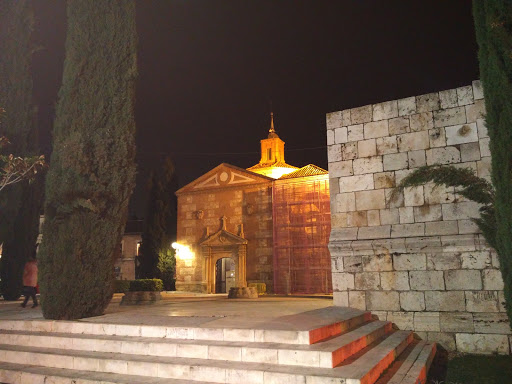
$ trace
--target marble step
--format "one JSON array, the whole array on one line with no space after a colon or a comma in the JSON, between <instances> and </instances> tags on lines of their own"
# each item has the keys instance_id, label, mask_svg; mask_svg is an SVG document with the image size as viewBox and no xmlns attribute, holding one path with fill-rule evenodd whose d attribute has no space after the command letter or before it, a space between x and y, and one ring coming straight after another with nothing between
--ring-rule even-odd
<instances>
[{"instance_id":1,"label":"marble step","mask_svg":"<svg viewBox=\"0 0 512 384\"><path fill-rule=\"evenodd\" d=\"M0 344L54 348L62 349L135 354L155 356L182 357L194 357L206 359L236 361L256 362L272 364L298 365L314 367L331 368L337 366L346 359L380 338L391 331L392 327L390 322L372 321L331 339L311 345L301 345L268 343L198 340L164 339L130 337L53 333L18 331L0 331Z\"/></svg>"},{"instance_id":2,"label":"marble step","mask_svg":"<svg viewBox=\"0 0 512 384\"><path fill-rule=\"evenodd\" d=\"M76 351L70 350L9 345L0 345L0 361L6 363L29 364L50 368L112 373L124 375L135 375L162 378L183 379L202 382L260 384L308 383L315 384L373 384L381 374L407 346L412 340L412 332L398 331L392 333L377 344L369 347L367 351L356 359L335 368L323 368L269 364L250 362L238 362L193 358L146 356L115 353Z\"/></svg>"},{"instance_id":3,"label":"marble step","mask_svg":"<svg viewBox=\"0 0 512 384\"><path fill-rule=\"evenodd\" d=\"M101 323L82 321L21 320L8 320L0 322L0 330L33 331L81 334L107 335L184 339L250 342L268 342L292 344L313 344L330 338L371 320L371 313L349 308L332 307L319 311L313 311L295 315L287 316L246 328L227 327L223 328L207 327L180 327L172 326Z\"/></svg>"},{"instance_id":4,"label":"marble step","mask_svg":"<svg viewBox=\"0 0 512 384\"><path fill-rule=\"evenodd\" d=\"M197 384L197 381L193 381L180 379L158 378L149 378L146 376L126 375L101 372L95 372L43 367L10 363L0 363L0 383L13 384ZM213 384L213 382L208 382L204 381L203 384Z\"/></svg>"}]
</instances>

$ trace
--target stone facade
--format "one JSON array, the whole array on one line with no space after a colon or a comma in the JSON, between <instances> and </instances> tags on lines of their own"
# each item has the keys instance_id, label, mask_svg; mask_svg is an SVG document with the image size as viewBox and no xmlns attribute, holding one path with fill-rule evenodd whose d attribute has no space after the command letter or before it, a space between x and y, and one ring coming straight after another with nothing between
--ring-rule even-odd
<instances>
[{"instance_id":1,"label":"stone facade","mask_svg":"<svg viewBox=\"0 0 512 384\"><path fill-rule=\"evenodd\" d=\"M221 217L225 216L226 231L239 236L242 228L243 236L247 241L246 262L246 275L247 283L265 283L268 291L272 289L272 254L272 179L226 164L222 164L188 185L178 192L178 223L177 242L189 247L196 256L190 259L176 258L176 290L207 292L207 271L202 256L201 241L222 228Z\"/></svg>"},{"instance_id":2,"label":"stone facade","mask_svg":"<svg viewBox=\"0 0 512 384\"><path fill-rule=\"evenodd\" d=\"M438 341L448 349L466 352L510 353L510 328L504 308L503 283L496 254L486 243L471 219L479 216L478 205L459 196L453 188L435 187L431 184L406 189L403 193L392 195L395 187L413 169L423 165L448 164L472 169L481 177L490 179L490 161L489 140L484 120L485 106L480 81L475 81L469 86L335 112L327 114L327 138L331 193L332 232L329 246L331 253L335 305L371 310L382 319L394 322L402 329L414 330L425 339Z\"/></svg>"}]
</instances>

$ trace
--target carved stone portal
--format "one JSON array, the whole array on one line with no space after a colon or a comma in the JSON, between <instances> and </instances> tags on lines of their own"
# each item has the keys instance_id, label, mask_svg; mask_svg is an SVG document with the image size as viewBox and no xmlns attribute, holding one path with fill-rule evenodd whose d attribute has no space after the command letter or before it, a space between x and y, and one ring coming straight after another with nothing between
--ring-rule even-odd
<instances>
[{"instance_id":1,"label":"carved stone portal","mask_svg":"<svg viewBox=\"0 0 512 384\"><path fill-rule=\"evenodd\" d=\"M247 287L246 274L246 265L247 245L248 241L243 236L243 227L240 225L239 234L240 235L227 231L226 218L224 215L221 219L221 227L219 231L207 237L200 243L201 251L203 258L203 279L206 283L207 289L207 293L216 293L216 265L217 261L223 258L228 258L232 259L235 265L235 287Z\"/></svg>"}]
</instances>

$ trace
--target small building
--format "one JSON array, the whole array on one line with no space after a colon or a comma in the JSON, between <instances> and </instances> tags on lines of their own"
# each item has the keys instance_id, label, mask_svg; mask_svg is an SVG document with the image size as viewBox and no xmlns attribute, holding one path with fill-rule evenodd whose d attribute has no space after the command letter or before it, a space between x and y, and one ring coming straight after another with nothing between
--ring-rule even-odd
<instances>
[{"instance_id":1,"label":"small building","mask_svg":"<svg viewBox=\"0 0 512 384\"><path fill-rule=\"evenodd\" d=\"M287 164L285 160L284 143L276 133L271 114L271 125L267 138L261 140L261 157L259 163L246 170L224 162L177 191L178 205L176 279L176 289L180 291L192 291L210 293L223 293L235 286L246 286L252 283L265 283L267 292L286 294L332 293L330 255L327 246L331 229L330 216L329 181L328 171L311 164L301 168Z\"/></svg>"},{"instance_id":2,"label":"small building","mask_svg":"<svg viewBox=\"0 0 512 384\"><path fill-rule=\"evenodd\" d=\"M135 269L140 246L142 240L143 222L142 220L131 219L127 221L124 233L121 242L121 251L120 255L115 262L114 267L116 279L123 280L135 280Z\"/></svg>"}]
</instances>

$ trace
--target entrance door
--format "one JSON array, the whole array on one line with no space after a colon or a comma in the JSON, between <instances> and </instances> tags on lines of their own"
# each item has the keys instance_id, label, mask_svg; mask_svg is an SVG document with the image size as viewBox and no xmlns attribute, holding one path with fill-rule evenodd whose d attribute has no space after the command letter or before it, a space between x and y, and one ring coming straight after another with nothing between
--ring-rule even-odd
<instances>
[{"instance_id":1,"label":"entrance door","mask_svg":"<svg viewBox=\"0 0 512 384\"><path fill-rule=\"evenodd\" d=\"M235 286L236 277L235 266L235 262L230 258L220 258L215 264L215 293L228 293L230 288Z\"/></svg>"}]
</instances>

